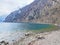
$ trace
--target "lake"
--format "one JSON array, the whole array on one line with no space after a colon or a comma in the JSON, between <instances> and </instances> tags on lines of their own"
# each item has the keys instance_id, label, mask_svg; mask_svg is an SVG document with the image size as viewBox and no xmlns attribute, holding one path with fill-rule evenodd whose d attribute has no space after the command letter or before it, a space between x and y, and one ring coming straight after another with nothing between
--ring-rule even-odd
<instances>
[{"instance_id":1,"label":"lake","mask_svg":"<svg viewBox=\"0 0 60 45\"><path fill-rule=\"evenodd\" d=\"M38 30L51 27L51 25L47 24L41 24L29 23L0 23L0 32L6 32L6 31L10 32L14 31L18 30L16 31L27 30Z\"/></svg>"}]
</instances>

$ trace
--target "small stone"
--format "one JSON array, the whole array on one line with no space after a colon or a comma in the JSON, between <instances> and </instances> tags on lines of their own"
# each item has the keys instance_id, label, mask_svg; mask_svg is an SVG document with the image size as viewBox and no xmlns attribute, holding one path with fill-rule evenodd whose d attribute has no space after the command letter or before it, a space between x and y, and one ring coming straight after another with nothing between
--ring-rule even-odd
<instances>
[{"instance_id":1,"label":"small stone","mask_svg":"<svg viewBox=\"0 0 60 45\"><path fill-rule=\"evenodd\" d=\"M36 38L39 39L45 39L43 36L37 35Z\"/></svg>"},{"instance_id":2,"label":"small stone","mask_svg":"<svg viewBox=\"0 0 60 45\"><path fill-rule=\"evenodd\" d=\"M25 36L29 36L31 34L26 33L28 34L25 34Z\"/></svg>"},{"instance_id":3,"label":"small stone","mask_svg":"<svg viewBox=\"0 0 60 45\"><path fill-rule=\"evenodd\" d=\"M37 37L37 39L46 39L43 37Z\"/></svg>"},{"instance_id":4,"label":"small stone","mask_svg":"<svg viewBox=\"0 0 60 45\"><path fill-rule=\"evenodd\" d=\"M29 32L25 34L25 36L29 36L33 34L30 32Z\"/></svg>"}]
</instances>

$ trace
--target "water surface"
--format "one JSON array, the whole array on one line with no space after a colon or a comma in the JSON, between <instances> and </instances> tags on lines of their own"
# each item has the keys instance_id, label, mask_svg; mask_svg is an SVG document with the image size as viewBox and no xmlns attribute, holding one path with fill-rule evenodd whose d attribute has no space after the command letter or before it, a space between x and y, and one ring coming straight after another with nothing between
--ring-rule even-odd
<instances>
[{"instance_id":1,"label":"water surface","mask_svg":"<svg viewBox=\"0 0 60 45\"><path fill-rule=\"evenodd\" d=\"M14 31L18 30L16 31L25 30L40 30L41 29L50 27L50 25L48 24L41 24L29 23L0 23L0 32L9 31L11 32Z\"/></svg>"}]
</instances>

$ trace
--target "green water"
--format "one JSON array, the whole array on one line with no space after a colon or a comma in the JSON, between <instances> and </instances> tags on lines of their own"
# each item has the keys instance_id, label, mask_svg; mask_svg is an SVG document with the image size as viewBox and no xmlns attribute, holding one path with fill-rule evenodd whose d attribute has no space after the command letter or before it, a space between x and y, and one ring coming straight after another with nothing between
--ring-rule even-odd
<instances>
[{"instance_id":1,"label":"green water","mask_svg":"<svg viewBox=\"0 0 60 45\"><path fill-rule=\"evenodd\" d=\"M10 32L14 31L18 30L16 31L25 30L31 30L29 31L33 30L37 30L36 31L43 29L49 28L53 28L53 26L48 24L40 24L28 23L0 23L0 32L3 31L1 32L8 31L12 31Z\"/></svg>"}]
</instances>

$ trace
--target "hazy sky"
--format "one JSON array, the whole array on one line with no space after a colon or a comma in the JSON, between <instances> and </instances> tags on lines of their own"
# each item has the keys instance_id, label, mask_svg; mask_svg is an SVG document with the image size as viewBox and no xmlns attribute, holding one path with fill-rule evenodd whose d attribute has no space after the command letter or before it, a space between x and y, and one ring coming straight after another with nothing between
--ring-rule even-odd
<instances>
[{"instance_id":1,"label":"hazy sky","mask_svg":"<svg viewBox=\"0 0 60 45\"><path fill-rule=\"evenodd\" d=\"M8 14L13 11L18 9L26 5L31 3L32 2L34 1L32 0L0 0L0 15L4 15Z\"/></svg>"}]
</instances>

